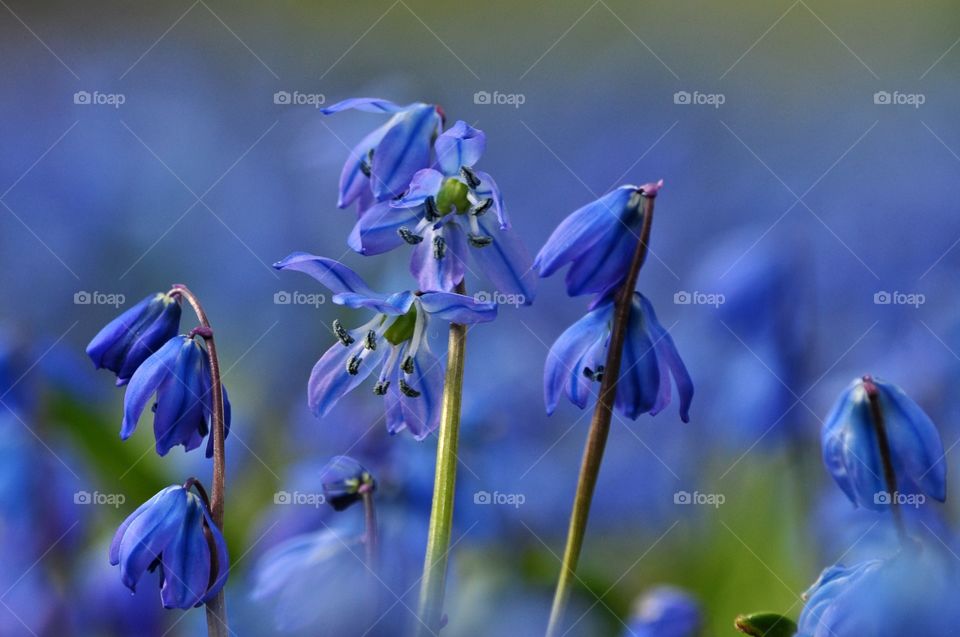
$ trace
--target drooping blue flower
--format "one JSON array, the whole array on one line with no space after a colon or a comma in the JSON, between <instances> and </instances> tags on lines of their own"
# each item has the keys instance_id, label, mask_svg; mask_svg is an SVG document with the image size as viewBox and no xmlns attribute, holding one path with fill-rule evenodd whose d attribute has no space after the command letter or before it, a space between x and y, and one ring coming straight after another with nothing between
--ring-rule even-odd
<instances>
[{"instance_id":1,"label":"drooping blue flower","mask_svg":"<svg viewBox=\"0 0 960 637\"><path fill-rule=\"evenodd\" d=\"M125 385L139 366L151 355L178 332L181 314L181 305L176 297L163 293L158 293L147 297L106 325L91 341L86 351L97 369L104 368L111 370L117 375L117 386Z\"/></svg>"},{"instance_id":2,"label":"drooping blue flower","mask_svg":"<svg viewBox=\"0 0 960 637\"><path fill-rule=\"evenodd\" d=\"M690 595L681 589L669 586L660 586L652 589L636 600L625 634L634 637L695 637L701 633L703 622L702 613L698 602Z\"/></svg>"},{"instance_id":3,"label":"drooping blue flower","mask_svg":"<svg viewBox=\"0 0 960 637\"><path fill-rule=\"evenodd\" d=\"M210 430L212 411L212 384L208 357L196 338L186 335L179 335L170 339L138 368L130 380L124 399L124 416L120 436L125 441L135 431L141 414L152 396L156 394L154 408L154 430L157 453L162 456L175 446L182 444L187 452L198 447ZM223 394L225 434L229 433L231 409L225 388ZM213 452L213 436L209 437L205 456L211 457Z\"/></svg>"},{"instance_id":4,"label":"drooping blue flower","mask_svg":"<svg viewBox=\"0 0 960 637\"><path fill-rule=\"evenodd\" d=\"M383 253L406 243L414 246L410 269L422 290L451 291L464 277L469 253L500 294L514 295L521 304L529 304L534 300L536 279L526 247L513 231L498 186L490 175L473 168L485 149L485 133L460 121L439 136L434 145L436 157L433 167L420 170L414 174L403 196L373 205L361 215L347 242L355 251L369 255Z\"/></svg>"},{"instance_id":5,"label":"drooping blue flower","mask_svg":"<svg viewBox=\"0 0 960 637\"><path fill-rule=\"evenodd\" d=\"M331 459L321 471L322 487L326 502L332 506L336 511L342 511L361 500L364 494L376 490L376 482L372 474L356 460L348 456L342 455Z\"/></svg>"},{"instance_id":6,"label":"drooping blue flower","mask_svg":"<svg viewBox=\"0 0 960 637\"><path fill-rule=\"evenodd\" d=\"M325 416L341 397L359 385L379 366L381 370L373 392L385 398L387 430L393 434L406 429L418 440L426 438L439 424L443 374L440 362L430 349L427 337L427 326L430 320L471 324L490 321L496 317L497 304L480 302L471 297L447 292L421 292L404 291L388 295L373 292L354 270L334 260L305 253L293 253L273 266L280 270L294 270L309 274L332 292L334 302L348 307L374 310L376 314L368 323L348 331L337 320L332 324L337 341L319 360L312 371L308 385L308 402L316 417Z\"/></svg>"},{"instance_id":7,"label":"drooping blue flower","mask_svg":"<svg viewBox=\"0 0 960 637\"><path fill-rule=\"evenodd\" d=\"M671 375L679 393L681 419L687 423L694 389L691 379L671 337L659 322L651 303L640 292L634 292L629 324L627 330L614 408L627 418L635 419L642 413L658 414L671 402ZM544 388L547 413L552 414L562 394L582 410L597 392L603 377L614 307L613 297L609 295L597 301L588 313L562 333L550 349L544 370Z\"/></svg>"},{"instance_id":8,"label":"drooping blue flower","mask_svg":"<svg viewBox=\"0 0 960 637\"><path fill-rule=\"evenodd\" d=\"M567 292L571 296L603 292L618 287L624 281L639 240L643 218L642 209L642 197L656 197L662 185L662 181L638 186L624 185L577 210L564 219L551 235L535 259L534 266L542 277L547 277L568 263L572 264L566 275Z\"/></svg>"},{"instance_id":9,"label":"drooping blue flower","mask_svg":"<svg viewBox=\"0 0 960 637\"><path fill-rule=\"evenodd\" d=\"M142 505L121 524L115 535L109 551L110 564L120 566L122 582L133 591L145 571L160 568L161 598L165 608L186 609L200 605L217 594L227 579L229 564L225 542L220 531L213 522L205 502L185 486L173 485L164 489Z\"/></svg>"},{"instance_id":10,"label":"drooping blue flower","mask_svg":"<svg viewBox=\"0 0 960 637\"><path fill-rule=\"evenodd\" d=\"M877 510L886 508L893 497L922 494L943 502L946 488L946 468L942 443L936 427L922 409L894 384L866 376L854 381L841 395L824 424L822 431L822 454L827 470L854 504ZM888 493L879 441L870 405L870 392L878 398L896 480L897 494Z\"/></svg>"},{"instance_id":11,"label":"drooping blue flower","mask_svg":"<svg viewBox=\"0 0 960 637\"><path fill-rule=\"evenodd\" d=\"M352 151L341 172L338 207L345 208L357 201L361 212L374 203L395 198L404 192L415 172L430 165L431 143L442 125L443 115L439 106L419 102L401 106L387 100L374 98L351 98L322 109L323 114L332 114L351 109L376 113L385 113L393 115L387 122L366 136Z\"/></svg>"}]
</instances>

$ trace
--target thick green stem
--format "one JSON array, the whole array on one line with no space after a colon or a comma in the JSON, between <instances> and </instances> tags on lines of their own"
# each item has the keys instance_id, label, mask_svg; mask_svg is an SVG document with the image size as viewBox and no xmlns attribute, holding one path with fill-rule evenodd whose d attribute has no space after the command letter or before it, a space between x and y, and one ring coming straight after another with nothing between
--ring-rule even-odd
<instances>
[{"instance_id":1,"label":"thick green stem","mask_svg":"<svg viewBox=\"0 0 960 637\"><path fill-rule=\"evenodd\" d=\"M616 299L612 326L601 386L584 451L579 477L568 529L567 539L546 635L552 637L558 635L572 588L585 533L592 500L609 431L620 371L625 334L628 327L633 294L639 273L646 257L653 218L654 198L643 196L643 223L640 238L624 283Z\"/></svg>"},{"instance_id":2,"label":"thick green stem","mask_svg":"<svg viewBox=\"0 0 960 637\"><path fill-rule=\"evenodd\" d=\"M466 326L452 322L450 326L446 369L438 441L434 489L425 560L420 592L420 597L416 635L436 635L440 630L452 525L462 393L466 338ZM456 293L465 294L465 288L462 281L456 288Z\"/></svg>"}]
</instances>

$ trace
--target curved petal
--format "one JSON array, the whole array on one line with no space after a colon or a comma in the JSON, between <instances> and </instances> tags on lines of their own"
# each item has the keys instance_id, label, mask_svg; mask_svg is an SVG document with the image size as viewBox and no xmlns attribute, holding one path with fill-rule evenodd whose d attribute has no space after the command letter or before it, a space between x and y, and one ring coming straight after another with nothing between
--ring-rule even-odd
<instances>
[{"instance_id":1,"label":"curved petal","mask_svg":"<svg viewBox=\"0 0 960 637\"><path fill-rule=\"evenodd\" d=\"M205 355L201 347L192 339L186 339L180 350L170 375L165 378L158 389L154 421L154 429L157 455L164 456L176 445L183 444L187 451L199 446L206 431L206 424L203 402L205 397L209 401L209 376L204 376L202 362Z\"/></svg>"},{"instance_id":2,"label":"curved petal","mask_svg":"<svg viewBox=\"0 0 960 637\"><path fill-rule=\"evenodd\" d=\"M134 592L137 583L145 570L158 558L175 535L180 525L186 506L186 491L178 487L174 489L165 490L162 497L158 498L150 508L144 511L127 526L119 542L117 553L123 583Z\"/></svg>"},{"instance_id":3,"label":"curved petal","mask_svg":"<svg viewBox=\"0 0 960 637\"><path fill-rule=\"evenodd\" d=\"M902 481L914 484L925 493L943 503L946 496L946 466L943 447L938 430L927 414L897 386L877 380L876 384L880 393L882 408L888 423L886 427L898 477Z\"/></svg>"},{"instance_id":4,"label":"curved petal","mask_svg":"<svg viewBox=\"0 0 960 637\"><path fill-rule=\"evenodd\" d=\"M179 330L181 314L181 304L172 299L168 302L160 301L165 304L157 317L145 325L141 330L137 330L127 351L124 364L118 373L117 386L126 384L140 365L152 354L170 339L176 336Z\"/></svg>"},{"instance_id":5,"label":"curved petal","mask_svg":"<svg viewBox=\"0 0 960 637\"><path fill-rule=\"evenodd\" d=\"M212 599L223 587L229 575L230 565L226 542L220 530L216 525L213 520L208 509L203 505L203 514L207 529L209 529L214 545L213 557L216 557L216 562L211 562L211 567L215 568L216 578L209 587L205 596L201 601L206 602Z\"/></svg>"},{"instance_id":6,"label":"curved petal","mask_svg":"<svg viewBox=\"0 0 960 637\"><path fill-rule=\"evenodd\" d=\"M308 404L317 417L325 416L338 400L365 380L378 364L383 355L382 347L369 352L359 366L356 374L348 374L347 363L354 355L360 355L364 347L360 343L347 347L338 342L329 348L313 368L308 384Z\"/></svg>"},{"instance_id":7,"label":"curved petal","mask_svg":"<svg viewBox=\"0 0 960 637\"><path fill-rule=\"evenodd\" d=\"M425 104L412 107L395 116L393 125L378 145L373 156L371 180L373 192L377 199L381 201L399 196L405 191L415 172L429 166L432 138L440 123L440 118L434 106Z\"/></svg>"},{"instance_id":8,"label":"curved petal","mask_svg":"<svg viewBox=\"0 0 960 637\"><path fill-rule=\"evenodd\" d=\"M328 115L352 109L365 112L382 113L397 113L411 107L409 106L400 106L391 101L379 98L374 98L364 97L362 98L350 98L336 103L328 107L321 109L321 113Z\"/></svg>"},{"instance_id":9,"label":"curved petal","mask_svg":"<svg viewBox=\"0 0 960 637\"><path fill-rule=\"evenodd\" d=\"M344 293L335 295L331 298L335 303L356 309L361 308L373 309L378 312L390 315L398 315L406 313L412 303L414 296L410 291L395 293L381 299L372 298L359 294Z\"/></svg>"},{"instance_id":10,"label":"curved petal","mask_svg":"<svg viewBox=\"0 0 960 637\"><path fill-rule=\"evenodd\" d=\"M398 233L400 227L406 227L412 230L418 222L420 212L415 208L394 208L391 202L379 202L362 213L350 234L348 240L349 247L359 253L369 256L385 253L405 243Z\"/></svg>"},{"instance_id":11,"label":"curved petal","mask_svg":"<svg viewBox=\"0 0 960 637\"><path fill-rule=\"evenodd\" d=\"M171 374L181 347L186 337L182 336L176 336L171 339L145 361L132 376L126 390L124 398L124 414L120 436L124 440L130 437L136 428L139 418L150 399L167 377Z\"/></svg>"},{"instance_id":12,"label":"curved petal","mask_svg":"<svg viewBox=\"0 0 960 637\"><path fill-rule=\"evenodd\" d=\"M639 293L634 294L639 298L646 322L646 326L653 340L657 359L660 366L660 394L655 405L650 410L651 415L656 415L669 403L671 398L670 381L666 374L667 368L676 384L680 402L679 407L679 414L683 422L689 422L689 410L694 392L694 386L688 371L680 356L672 337L659 322L652 304L646 297Z\"/></svg>"},{"instance_id":13,"label":"curved petal","mask_svg":"<svg viewBox=\"0 0 960 637\"><path fill-rule=\"evenodd\" d=\"M402 196L389 202L391 207L398 208L415 208L423 205L428 197L436 197L440 190L445 177L439 172L429 167L416 172L410 181L409 186Z\"/></svg>"},{"instance_id":14,"label":"curved petal","mask_svg":"<svg viewBox=\"0 0 960 637\"><path fill-rule=\"evenodd\" d=\"M538 279L532 265L532 260L525 245L516 232L511 230L497 229L492 222L487 220L484 215L480 220L480 226L486 235L493 239L491 244L480 247L472 247L471 254L486 276L500 294L509 295L516 304L530 305L535 298Z\"/></svg>"},{"instance_id":15,"label":"curved petal","mask_svg":"<svg viewBox=\"0 0 960 637\"><path fill-rule=\"evenodd\" d=\"M648 329L642 308L635 297L624 342L621 367L616 392L615 406L625 417L635 420L641 414L649 412L656 402L659 392L660 384L664 382L669 383L669 378L660 378L656 351Z\"/></svg>"},{"instance_id":16,"label":"curved petal","mask_svg":"<svg viewBox=\"0 0 960 637\"><path fill-rule=\"evenodd\" d=\"M580 374L576 370L581 361L599 339L603 339L608 331L613 305L608 304L590 312L566 329L554 343L548 353L544 370L544 391L546 410L549 415L553 413L561 395L570 383L578 383ZM581 408L586 405L586 396L581 404L577 403Z\"/></svg>"},{"instance_id":17,"label":"curved petal","mask_svg":"<svg viewBox=\"0 0 960 637\"><path fill-rule=\"evenodd\" d=\"M180 485L173 485L165 488L153 496L146 502L142 504L122 522L115 533L109 549L109 563L114 566L119 565L120 555L119 551L121 541L127 529L134 520L154 506L172 490L180 489Z\"/></svg>"},{"instance_id":18,"label":"curved petal","mask_svg":"<svg viewBox=\"0 0 960 637\"><path fill-rule=\"evenodd\" d=\"M364 200L367 196L372 197L372 193L370 189L369 164L365 170L364 165L369 163L370 154L382 140L392 126L392 122L388 121L364 137L351 151L341 171L338 193L338 208L346 208L357 200L360 208L365 208Z\"/></svg>"},{"instance_id":19,"label":"curved petal","mask_svg":"<svg viewBox=\"0 0 960 637\"><path fill-rule=\"evenodd\" d=\"M422 291L449 291L454 289L459 282L463 280L467 250L466 240L464 234L457 223L443 223L436 227L429 227L424 233L424 240L416 246L411 257L411 273L417 278L419 287ZM438 237L443 243L444 249L438 253L437 246Z\"/></svg>"},{"instance_id":20,"label":"curved petal","mask_svg":"<svg viewBox=\"0 0 960 637\"><path fill-rule=\"evenodd\" d=\"M405 355L407 345L405 341L402 345L393 346L381 377L390 383L384 396L385 418L387 431L390 435L394 435L406 428L403 412L400 404L399 379L399 367Z\"/></svg>"},{"instance_id":21,"label":"curved petal","mask_svg":"<svg viewBox=\"0 0 960 637\"><path fill-rule=\"evenodd\" d=\"M477 295L472 297L449 292L425 292L419 298L420 306L429 314L447 321L463 324L472 324L491 321L495 319L497 314L497 304L478 300Z\"/></svg>"},{"instance_id":22,"label":"curved petal","mask_svg":"<svg viewBox=\"0 0 960 637\"><path fill-rule=\"evenodd\" d=\"M302 252L294 252L272 266L278 270L292 270L305 273L317 280L334 294L353 293L374 299L382 300L385 296L372 291L355 271L335 260Z\"/></svg>"},{"instance_id":23,"label":"curved petal","mask_svg":"<svg viewBox=\"0 0 960 637\"><path fill-rule=\"evenodd\" d=\"M203 598L209 583L210 573L210 549L202 528L203 518L202 505L198 497L188 492L186 506L178 529L163 551L161 563L164 570L163 584L161 588L161 600L165 608L189 609L198 604Z\"/></svg>"},{"instance_id":24,"label":"curved petal","mask_svg":"<svg viewBox=\"0 0 960 637\"><path fill-rule=\"evenodd\" d=\"M423 342L414 359L414 374L403 374L406 384L419 395L414 397L399 391L398 400L406 428L416 440L422 441L439 426L443 385L443 371L440 362Z\"/></svg>"},{"instance_id":25,"label":"curved petal","mask_svg":"<svg viewBox=\"0 0 960 637\"><path fill-rule=\"evenodd\" d=\"M486 144L486 137L482 130L470 126L459 119L454 125L437 137L434 147L436 155L436 165L446 176L453 176L457 174L462 166L472 167L480 158L484 152Z\"/></svg>"},{"instance_id":26,"label":"curved petal","mask_svg":"<svg viewBox=\"0 0 960 637\"><path fill-rule=\"evenodd\" d=\"M501 192L495 181L488 173L481 171L475 171L475 173L482 183L474 190L473 194L478 200L491 199L493 202L493 208L499 223L500 229L505 230L509 229L511 226Z\"/></svg>"},{"instance_id":27,"label":"curved petal","mask_svg":"<svg viewBox=\"0 0 960 637\"><path fill-rule=\"evenodd\" d=\"M639 240L641 216L630 214L622 223L618 221L608 227L605 233L590 250L575 258L565 278L568 294L572 296L601 292L620 285L625 278Z\"/></svg>"}]
</instances>

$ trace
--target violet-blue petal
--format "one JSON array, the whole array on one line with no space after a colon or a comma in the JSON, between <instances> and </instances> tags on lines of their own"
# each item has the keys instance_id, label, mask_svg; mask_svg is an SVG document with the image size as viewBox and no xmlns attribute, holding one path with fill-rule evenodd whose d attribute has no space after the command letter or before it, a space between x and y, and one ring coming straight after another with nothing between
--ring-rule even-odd
<instances>
[{"instance_id":1,"label":"violet-blue petal","mask_svg":"<svg viewBox=\"0 0 960 637\"><path fill-rule=\"evenodd\" d=\"M647 298L640 293L636 293L644 313L647 328L654 343L657 357L661 367L661 396L650 411L651 415L656 415L670 402L670 380L664 372L664 363L669 370L677 389L679 401L679 414L683 422L689 422L689 411L694 393L694 388L692 379L679 353L672 337L658 320L652 304Z\"/></svg>"},{"instance_id":2,"label":"violet-blue petal","mask_svg":"<svg viewBox=\"0 0 960 637\"><path fill-rule=\"evenodd\" d=\"M350 268L335 260L302 252L294 252L275 264L274 268L280 270L292 270L305 273L317 280L334 294L347 293L353 293L381 300L383 296L372 291L359 275Z\"/></svg>"},{"instance_id":3,"label":"violet-blue petal","mask_svg":"<svg viewBox=\"0 0 960 637\"><path fill-rule=\"evenodd\" d=\"M121 430L121 439L125 440L130 437L136 428L139 418L150 399L162 383L172 372L185 336L175 336L167 341L162 347L145 361L132 376L126 390L124 398L124 415Z\"/></svg>"},{"instance_id":4,"label":"violet-blue petal","mask_svg":"<svg viewBox=\"0 0 960 637\"><path fill-rule=\"evenodd\" d=\"M886 428L898 475L909 486L913 486L942 503L946 497L946 464L942 442L938 430L927 414L897 386L878 380L877 387L880 394L882 408L887 421Z\"/></svg>"},{"instance_id":5,"label":"violet-blue petal","mask_svg":"<svg viewBox=\"0 0 960 637\"><path fill-rule=\"evenodd\" d=\"M334 303L353 308L365 308L389 315L400 315L406 313L413 301L414 295L411 291L403 291L379 298L372 298L361 294L345 293L337 294L332 297Z\"/></svg>"},{"instance_id":6,"label":"violet-blue petal","mask_svg":"<svg viewBox=\"0 0 960 637\"><path fill-rule=\"evenodd\" d=\"M484 152L486 144L486 136L482 131L469 125L462 120L458 120L454 125L437 137L434 147L436 155L436 164L445 176L453 176L458 174L462 166L471 167L480 159Z\"/></svg>"},{"instance_id":7,"label":"violet-blue petal","mask_svg":"<svg viewBox=\"0 0 960 637\"><path fill-rule=\"evenodd\" d=\"M485 235L493 239L491 244L481 247L471 247L471 253L479 268L490 281L500 295L511 295L519 304L528 305L535 300L538 278L532 264L532 260L526 246L514 230L497 228L492 219L488 220L485 215L480 220L479 224Z\"/></svg>"},{"instance_id":8,"label":"violet-blue petal","mask_svg":"<svg viewBox=\"0 0 960 637\"><path fill-rule=\"evenodd\" d=\"M392 120L387 122L365 136L351 151L341 171L338 192L338 208L346 208L356 201L362 210L366 208L365 195L372 195L370 188L370 178L364 171L364 165L369 163L369 155L378 145L389 131L393 124Z\"/></svg>"},{"instance_id":9,"label":"violet-blue petal","mask_svg":"<svg viewBox=\"0 0 960 637\"><path fill-rule=\"evenodd\" d=\"M415 208L423 205L428 197L436 197L440 190L445 177L436 170L427 168L418 171L414 174L407 189L401 197L391 200L390 205L395 208Z\"/></svg>"},{"instance_id":10,"label":"violet-blue petal","mask_svg":"<svg viewBox=\"0 0 960 637\"><path fill-rule=\"evenodd\" d=\"M574 260L565 278L568 294L572 296L599 293L611 287L618 287L624 279L628 270L639 240L641 216L631 214L622 216L622 220L608 226L604 234L594 245L589 252Z\"/></svg>"},{"instance_id":11,"label":"violet-blue petal","mask_svg":"<svg viewBox=\"0 0 960 637\"><path fill-rule=\"evenodd\" d=\"M576 368L584 356L599 339L603 338L609 329L609 321L612 315L612 305L605 305L590 312L567 328L554 343L549 350L545 364L544 375L544 395L547 414L553 414L560 397L569 383L578 383ZM586 403L586 395L579 406L582 408Z\"/></svg>"},{"instance_id":12,"label":"violet-blue petal","mask_svg":"<svg viewBox=\"0 0 960 637\"><path fill-rule=\"evenodd\" d=\"M321 113L328 115L352 109L365 112L382 113L396 113L406 109L408 106L401 106L389 100L378 98L361 97L363 98L350 98L321 109Z\"/></svg>"},{"instance_id":13,"label":"violet-blue petal","mask_svg":"<svg viewBox=\"0 0 960 637\"><path fill-rule=\"evenodd\" d=\"M121 527L123 533L119 540L117 554L123 583L131 590L135 590L136 584L146 569L158 558L177 532L183 512L186 507L186 492L181 488L177 487L164 490L161 496L148 508L141 513L125 528Z\"/></svg>"},{"instance_id":14,"label":"violet-blue petal","mask_svg":"<svg viewBox=\"0 0 960 637\"><path fill-rule=\"evenodd\" d=\"M362 213L350 234L348 240L349 247L359 253L369 256L385 253L405 243L397 231L402 227L408 227L412 232L419 220L419 210L415 208L394 208L391 201L387 201L374 204Z\"/></svg>"},{"instance_id":15,"label":"violet-blue petal","mask_svg":"<svg viewBox=\"0 0 960 637\"><path fill-rule=\"evenodd\" d=\"M639 301L635 296L627 330L624 341L620 375L618 379L615 403L616 409L626 417L634 420L644 413L649 412L656 402L661 382L670 382L669 378L660 378L658 362L654 344L648 331L643 311Z\"/></svg>"},{"instance_id":16,"label":"violet-blue petal","mask_svg":"<svg viewBox=\"0 0 960 637\"><path fill-rule=\"evenodd\" d=\"M181 443L188 451L198 447L207 431L203 400L209 400L210 377L203 373L204 351L194 339L185 338L172 368L172 373L165 378L158 388L154 422L157 454L162 456L175 446Z\"/></svg>"},{"instance_id":17,"label":"violet-blue petal","mask_svg":"<svg viewBox=\"0 0 960 637\"><path fill-rule=\"evenodd\" d=\"M423 234L424 240L415 247L411 256L411 272L417 279L419 288L424 291L449 291L454 289L464 276L467 247L465 235L456 223L438 223L437 226L430 226ZM445 247L442 258L436 258L435 237L442 237Z\"/></svg>"},{"instance_id":18,"label":"violet-blue petal","mask_svg":"<svg viewBox=\"0 0 960 637\"><path fill-rule=\"evenodd\" d=\"M396 121L380 142L373 156L371 182L374 195L381 201L402 195L416 171L429 166L432 138L440 123L440 118L434 105L421 104L410 108L394 118Z\"/></svg>"},{"instance_id":19,"label":"violet-blue petal","mask_svg":"<svg viewBox=\"0 0 960 637\"><path fill-rule=\"evenodd\" d=\"M150 498L149 500L142 504L121 523L114 535L109 550L109 560L110 564L115 566L119 564L120 556L120 543L129 525L142 514L150 509L160 500L166 497L169 491L181 488L178 485L174 485L165 488Z\"/></svg>"},{"instance_id":20,"label":"violet-blue petal","mask_svg":"<svg viewBox=\"0 0 960 637\"><path fill-rule=\"evenodd\" d=\"M165 608L189 609L200 603L205 594L210 579L210 549L202 528L203 518L202 505L198 497L191 493L186 493L187 502L178 529L163 551L161 563L164 574L163 584L161 590L161 599Z\"/></svg>"},{"instance_id":21,"label":"violet-blue petal","mask_svg":"<svg viewBox=\"0 0 960 637\"><path fill-rule=\"evenodd\" d=\"M346 347L338 341L324 353L313 369L308 382L308 404L315 415L319 417L325 416L338 400L365 380L377 366L383 355L383 348L370 351L357 369L358 374L348 374L347 363L352 356L361 354L364 345L357 343Z\"/></svg>"},{"instance_id":22,"label":"violet-blue petal","mask_svg":"<svg viewBox=\"0 0 960 637\"><path fill-rule=\"evenodd\" d=\"M399 401L406 427L416 440L422 441L439 426L443 385L443 369L439 361L426 346L424 342L414 358L414 374L402 374L410 388L419 393L419 396L412 397L400 392Z\"/></svg>"},{"instance_id":23,"label":"violet-blue petal","mask_svg":"<svg viewBox=\"0 0 960 637\"><path fill-rule=\"evenodd\" d=\"M505 230L510 229L511 225L503 199L501 192L495 181L488 173L481 171L475 171L476 176L480 179L480 184L474 191L474 195L479 199L491 199L493 202L493 209L499 224L500 229Z\"/></svg>"},{"instance_id":24,"label":"violet-blue petal","mask_svg":"<svg viewBox=\"0 0 960 637\"><path fill-rule=\"evenodd\" d=\"M230 569L230 565L226 542L221 531L215 524L207 507L203 506L203 513L206 526L210 533L214 546L213 556L216 558L216 562L211 562L211 568L216 568L216 576L213 582L207 590L206 596L200 602L207 602L214 598L223 587L228 577Z\"/></svg>"},{"instance_id":25,"label":"violet-blue petal","mask_svg":"<svg viewBox=\"0 0 960 637\"><path fill-rule=\"evenodd\" d=\"M481 301L476 298L451 292L425 292L419 298L422 308L429 314L447 321L463 324L473 324L491 321L495 319L498 311L495 303Z\"/></svg>"}]
</instances>

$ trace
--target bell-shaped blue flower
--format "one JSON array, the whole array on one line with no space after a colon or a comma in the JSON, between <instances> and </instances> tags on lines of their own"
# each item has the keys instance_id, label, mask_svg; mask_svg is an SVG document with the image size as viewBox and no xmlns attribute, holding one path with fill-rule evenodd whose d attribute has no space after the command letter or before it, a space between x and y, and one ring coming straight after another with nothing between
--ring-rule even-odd
<instances>
[{"instance_id":1,"label":"bell-shaped blue flower","mask_svg":"<svg viewBox=\"0 0 960 637\"><path fill-rule=\"evenodd\" d=\"M355 271L334 260L303 253L293 253L273 266L280 270L294 270L309 274L330 290L335 303L351 307L375 310L376 314L368 323L351 330L346 330L337 319L332 326L337 341L317 362L308 381L308 402L317 418L326 415L339 399L358 386L379 366L380 370L373 392L384 397L387 429L393 434L405 429L421 441L439 426L443 373L440 362L430 349L427 337L430 320L468 324L492 321L496 316L497 304L480 302L469 296L446 292L419 292L405 291L387 295L372 291Z\"/></svg>"},{"instance_id":2,"label":"bell-shaped blue flower","mask_svg":"<svg viewBox=\"0 0 960 637\"><path fill-rule=\"evenodd\" d=\"M117 375L117 386L125 385L139 366L151 355L178 332L181 315L181 306L176 297L163 293L158 293L147 297L106 325L92 340L85 350L97 369L104 368L111 370Z\"/></svg>"},{"instance_id":3,"label":"bell-shaped blue flower","mask_svg":"<svg viewBox=\"0 0 960 637\"><path fill-rule=\"evenodd\" d=\"M372 98L351 98L321 110L325 115L352 109L368 112L392 114L391 119L369 134L354 148L341 173L338 206L344 209L357 201L361 212L374 203L395 198L404 192L415 172L430 165L431 143L442 125L443 113L435 104L416 103L401 106L387 100Z\"/></svg>"},{"instance_id":4,"label":"bell-shaped blue flower","mask_svg":"<svg viewBox=\"0 0 960 637\"><path fill-rule=\"evenodd\" d=\"M125 441L135 431L141 414L152 396L156 394L154 407L154 430L157 454L163 456L176 445L183 445L186 452L195 449L209 432L212 413L212 383L208 356L195 337L181 334L172 338L139 367L130 380L124 399L124 416L120 436ZM229 433L231 409L225 388L223 392L225 434ZM209 437L205 456L211 457L213 452L213 436Z\"/></svg>"},{"instance_id":5,"label":"bell-shaped blue flower","mask_svg":"<svg viewBox=\"0 0 960 637\"><path fill-rule=\"evenodd\" d=\"M874 393L878 402L896 481L896 488L899 495L923 494L940 501L945 500L946 468L942 443L936 427L926 413L897 386L879 379L867 376L853 382L841 395L824 424L822 431L822 453L826 468L853 504L877 510L885 509L897 494L890 494L886 481L878 431L871 408L870 392Z\"/></svg>"},{"instance_id":6,"label":"bell-shaped blue flower","mask_svg":"<svg viewBox=\"0 0 960 637\"><path fill-rule=\"evenodd\" d=\"M655 197L662 186L662 181L641 186L625 185L582 207L565 218L551 235L535 259L534 266L542 277L547 277L568 263L572 264L566 275L567 292L571 296L603 292L618 287L624 281L639 240L643 218L641 197Z\"/></svg>"},{"instance_id":7,"label":"bell-shaped blue flower","mask_svg":"<svg viewBox=\"0 0 960 637\"><path fill-rule=\"evenodd\" d=\"M115 535L109 551L110 564L120 566L122 582L133 591L145 571L160 568L161 598L165 608L188 609L199 605L215 596L223 586L227 578L229 563L225 541L211 517L206 503L186 486L173 485L164 489L142 505L121 524Z\"/></svg>"},{"instance_id":8,"label":"bell-shaped blue flower","mask_svg":"<svg viewBox=\"0 0 960 637\"><path fill-rule=\"evenodd\" d=\"M692 596L680 589L669 586L659 586L649 591L636 600L627 629L624 634L633 637L695 637L700 634L703 624L702 612L698 603Z\"/></svg>"},{"instance_id":9,"label":"bell-shaped blue flower","mask_svg":"<svg viewBox=\"0 0 960 637\"><path fill-rule=\"evenodd\" d=\"M341 511L360 501L364 493L370 493L376 489L376 483L371 473L356 460L348 456L342 455L332 458L321 471L322 488L326 502L332 506L336 511Z\"/></svg>"},{"instance_id":10,"label":"bell-shaped blue flower","mask_svg":"<svg viewBox=\"0 0 960 637\"><path fill-rule=\"evenodd\" d=\"M694 389L691 379L671 337L658 321L652 305L641 293L635 291L624 346L620 376L617 386L615 409L626 417L634 420L642 413L658 414L672 401L671 375L679 393L681 419L687 423ZM563 332L551 348L545 365L544 380L545 401L548 414L553 414L562 393L573 403L582 409L597 392L603 377L614 307L612 294L597 301L586 315Z\"/></svg>"},{"instance_id":11,"label":"bell-shaped blue flower","mask_svg":"<svg viewBox=\"0 0 960 637\"><path fill-rule=\"evenodd\" d=\"M412 178L403 196L376 204L361 215L347 242L354 250L367 255L383 253L406 243L414 246L410 269L422 290L451 291L464 277L469 253L499 294L512 295L521 304L531 304L535 295L536 278L527 249L513 231L498 186L490 175L473 168L485 149L485 133L460 121L439 136L434 145L436 157L433 167L420 170Z\"/></svg>"}]
</instances>

